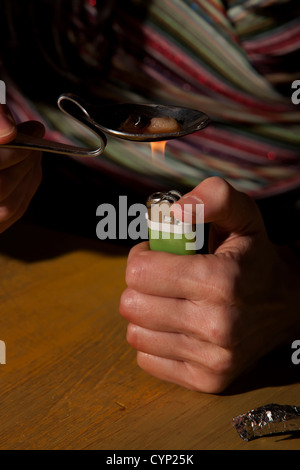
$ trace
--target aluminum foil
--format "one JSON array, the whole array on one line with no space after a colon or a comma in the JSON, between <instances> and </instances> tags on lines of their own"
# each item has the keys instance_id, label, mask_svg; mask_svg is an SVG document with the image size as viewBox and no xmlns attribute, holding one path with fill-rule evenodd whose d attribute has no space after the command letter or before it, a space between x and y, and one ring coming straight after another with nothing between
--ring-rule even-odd
<instances>
[{"instance_id":1,"label":"aluminum foil","mask_svg":"<svg viewBox=\"0 0 300 470\"><path fill-rule=\"evenodd\" d=\"M289 433L300 430L300 407L287 405L280 405L272 403L252 410L246 413L233 418L232 424L242 439L248 441L264 436L281 433Z\"/></svg>"}]
</instances>

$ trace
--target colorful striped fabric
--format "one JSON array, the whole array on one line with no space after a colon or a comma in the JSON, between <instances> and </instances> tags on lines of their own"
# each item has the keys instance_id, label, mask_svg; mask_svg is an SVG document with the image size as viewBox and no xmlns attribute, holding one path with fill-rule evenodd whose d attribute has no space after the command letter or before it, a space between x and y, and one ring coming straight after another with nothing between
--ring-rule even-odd
<instances>
[{"instance_id":1,"label":"colorful striped fabric","mask_svg":"<svg viewBox=\"0 0 300 470\"><path fill-rule=\"evenodd\" d=\"M158 186L191 188L208 176L217 175L225 178L236 187L258 198L280 193L300 185L300 107L291 103L292 82L300 78L300 10L298 0L141 0L131 0L131 2L117 2L114 23L114 31L118 38L118 46L115 50L105 88L97 89L93 80L86 81L99 103L104 99L119 101L152 102L185 106L201 110L210 116L212 123L210 127L193 135L167 143L165 161L152 162L149 144L126 143L110 139L104 154L100 159L88 162L96 169L114 172L136 185L157 181ZM30 106L46 121L49 137L62 133L73 141L94 143L87 135L50 107L35 103ZM83 24L76 15L68 22L67 37L75 46L79 36L73 32L77 27L83 31L96 21L102 1L86 0L85 7L89 20ZM82 42L78 52L83 63L97 71L97 37ZM18 115L18 104L14 111ZM88 37L83 34L81 40Z\"/></svg>"}]
</instances>

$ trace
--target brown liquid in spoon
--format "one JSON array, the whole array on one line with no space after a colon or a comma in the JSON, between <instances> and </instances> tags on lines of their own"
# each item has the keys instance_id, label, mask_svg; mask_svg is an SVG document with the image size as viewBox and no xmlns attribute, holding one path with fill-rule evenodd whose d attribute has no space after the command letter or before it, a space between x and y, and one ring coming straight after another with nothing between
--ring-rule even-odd
<instances>
[{"instance_id":1,"label":"brown liquid in spoon","mask_svg":"<svg viewBox=\"0 0 300 470\"><path fill-rule=\"evenodd\" d=\"M137 117L133 116L129 116L127 120L123 123L119 129L124 132L138 134L162 134L179 132L182 128L178 121L171 117L164 116L162 117L155 117L150 120L144 118L140 116Z\"/></svg>"}]
</instances>

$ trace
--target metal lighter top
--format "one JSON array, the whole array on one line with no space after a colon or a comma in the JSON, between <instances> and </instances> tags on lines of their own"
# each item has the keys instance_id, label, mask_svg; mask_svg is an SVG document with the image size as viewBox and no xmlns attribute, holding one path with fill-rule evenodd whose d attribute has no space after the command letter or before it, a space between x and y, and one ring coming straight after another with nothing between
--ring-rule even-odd
<instances>
[{"instance_id":1,"label":"metal lighter top","mask_svg":"<svg viewBox=\"0 0 300 470\"><path fill-rule=\"evenodd\" d=\"M171 206L178 201L182 196L180 192L176 190L172 190L168 192L157 192L151 195L147 200L147 214L150 246L151 250L169 252L177 254L194 254L195 250L188 249L195 240L195 228L193 224L189 223L185 223L175 218L174 214L171 210Z\"/></svg>"}]
</instances>

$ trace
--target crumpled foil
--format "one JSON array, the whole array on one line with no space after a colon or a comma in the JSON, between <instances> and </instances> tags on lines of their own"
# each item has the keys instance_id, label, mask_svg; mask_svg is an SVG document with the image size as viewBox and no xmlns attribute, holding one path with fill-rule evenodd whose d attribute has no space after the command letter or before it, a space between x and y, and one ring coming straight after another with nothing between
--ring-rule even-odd
<instances>
[{"instance_id":1,"label":"crumpled foil","mask_svg":"<svg viewBox=\"0 0 300 470\"><path fill-rule=\"evenodd\" d=\"M273 434L282 433L289 433L300 430L300 407L287 405L280 405L272 403L252 410L246 413L233 418L232 424L242 439L248 441L261 437Z\"/></svg>"}]
</instances>

